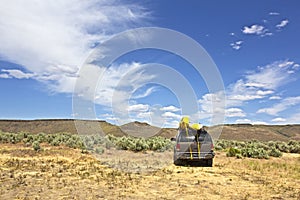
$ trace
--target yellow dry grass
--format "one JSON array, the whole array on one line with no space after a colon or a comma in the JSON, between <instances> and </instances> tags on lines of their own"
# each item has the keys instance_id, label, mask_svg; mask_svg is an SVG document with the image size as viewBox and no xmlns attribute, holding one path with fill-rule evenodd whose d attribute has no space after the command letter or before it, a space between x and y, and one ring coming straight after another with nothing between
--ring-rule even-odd
<instances>
[{"instance_id":1,"label":"yellow dry grass","mask_svg":"<svg viewBox=\"0 0 300 200\"><path fill-rule=\"evenodd\" d=\"M35 152L30 148L20 145L0 144L0 199L171 199L279 199L300 199L300 159L299 154L286 154L281 158L272 158L268 160L227 158L223 152L218 152L214 161L214 167L210 168L198 167L179 167L171 164L172 152L156 153L149 152L145 153L140 153L108 151L97 159L92 154L83 154L78 150L62 147L42 146L44 150L40 152ZM135 168L135 173L128 171L123 167L126 166ZM118 153L119 157L109 156ZM142 160L143 156L150 158ZM150 170L139 170L137 169L152 169Z\"/></svg>"}]
</instances>

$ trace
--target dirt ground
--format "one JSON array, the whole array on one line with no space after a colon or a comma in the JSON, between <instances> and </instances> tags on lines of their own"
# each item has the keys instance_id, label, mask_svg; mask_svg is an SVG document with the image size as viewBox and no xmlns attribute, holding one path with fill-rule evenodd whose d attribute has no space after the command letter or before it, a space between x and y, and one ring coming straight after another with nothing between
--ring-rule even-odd
<instances>
[{"instance_id":1,"label":"dirt ground","mask_svg":"<svg viewBox=\"0 0 300 200\"><path fill-rule=\"evenodd\" d=\"M0 199L123 199L239 199L300 199L300 154L285 154L280 158L272 158L267 160L251 159L239 159L226 157L224 152L217 152L213 167L195 167L173 166L172 161L172 152L152 152L136 153L124 151L110 150L101 155L84 154L79 150L62 147L43 146L43 151L35 152L32 148L21 145L0 144Z\"/></svg>"}]
</instances>

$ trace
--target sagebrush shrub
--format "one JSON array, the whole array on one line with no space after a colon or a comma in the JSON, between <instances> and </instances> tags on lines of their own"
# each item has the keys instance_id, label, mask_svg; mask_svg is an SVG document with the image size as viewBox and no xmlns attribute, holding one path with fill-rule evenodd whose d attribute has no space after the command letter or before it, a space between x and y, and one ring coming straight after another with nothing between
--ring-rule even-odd
<instances>
[{"instance_id":1,"label":"sagebrush shrub","mask_svg":"<svg viewBox=\"0 0 300 200\"><path fill-rule=\"evenodd\" d=\"M269 156L276 157L281 157L282 156L282 152L281 152L277 149L273 147L272 149L271 147L271 149L268 153Z\"/></svg>"},{"instance_id":2,"label":"sagebrush shrub","mask_svg":"<svg viewBox=\"0 0 300 200\"><path fill-rule=\"evenodd\" d=\"M37 151L41 150L40 143L38 141L34 141L32 144L33 149L36 151Z\"/></svg>"}]
</instances>

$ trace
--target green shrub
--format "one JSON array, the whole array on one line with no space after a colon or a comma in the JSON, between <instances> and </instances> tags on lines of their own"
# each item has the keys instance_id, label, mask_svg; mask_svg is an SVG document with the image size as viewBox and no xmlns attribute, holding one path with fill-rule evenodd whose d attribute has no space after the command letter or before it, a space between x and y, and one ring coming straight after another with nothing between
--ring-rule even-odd
<instances>
[{"instance_id":1,"label":"green shrub","mask_svg":"<svg viewBox=\"0 0 300 200\"><path fill-rule=\"evenodd\" d=\"M50 144L53 146L59 146L61 142L59 137L55 137L55 139L54 137Z\"/></svg>"},{"instance_id":2,"label":"green shrub","mask_svg":"<svg viewBox=\"0 0 300 200\"><path fill-rule=\"evenodd\" d=\"M220 151L223 150L222 146L218 145L215 145L214 148L216 151Z\"/></svg>"},{"instance_id":3,"label":"green shrub","mask_svg":"<svg viewBox=\"0 0 300 200\"><path fill-rule=\"evenodd\" d=\"M282 142L278 144L277 149L281 151L281 152L288 153L290 152L290 148L289 145L285 144L287 143Z\"/></svg>"},{"instance_id":4,"label":"green shrub","mask_svg":"<svg viewBox=\"0 0 300 200\"><path fill-rule=\"evenodd\" d=\"M300 153L300 144L296 144L292 146L290 146L290 153Z\"/></svg>"},{"instance_id":5,"label":"green shrub","mask_svg":"<svg viewBox=\"0 0 300 200\"><path fill-rule=\"evenodd\" d=\"M262 148L251 148L247 147L249 148L245 148L241 150L241 152L242 156L251 158L268 159L269 157L268 152Z\"/></svg>"},{"instance_id":6,"label":"green shrub","mask_svg":"<svg viewBox=\"0 0 300 200\"><path fill-rule=\"evenodd\" d=\"M38 141L34 141L32 144L33 149L36 151L37 151L41 150L40 143Z\"/></svg>"},{"instance_id":7,"label":"green shrub","mask_svg":"<svg viewBox=\"0 0 300 200\"><path fill-rule=\"evenodd\" d=\"M228 150L228 152L226 154L227 157L236 157L237 154L241 154L241 150L237 148L230 147Z\"/></svg>"},{"instance_id":8,"label":"green shrub","mask_svg":"<svg viewBox=\"0 0 300 200\"><path fill-rule=\"evenodd\" d=\"M282 156L282 152L281 152L277 149L273 147L268 153L269 156L276 157L281 157Z\"/></svg>"},{"instance_id":9,"label":"green shrub","mask_svg":"<svg viewBox=\"0 0 300 200\"><path fill-rule=\"evenodd\" d=\"M101 147L96 147L95 152L98 154L103 154L104 153L104 149Z\"/></svg>"},{"instance_id":10,"label":"green shrub","mask_svg":"<svg viewBox=\"0 0 300 200\"><path fill-rule=\"evenodd\" d=\"M67 133L44 134L46 133L32 134L23 132L17 133L5 133L0 131L0 143L9 143L14 144L22 142L22 143L33 147L33 142L42 143L47 143L54 146L65 145L71 148L78 148L85 151L87 150L96 151L98 147L104 148L108 149L114 147L118 149L134 151L158 151L162 152L168 150L172 150L174 146L174 142L162 137L139 138L128 136L118 137L111 135L106 135L105 137L98 135L74 135ZM227 151L226 155L239 158L243 157L262 158L267 158L270 156L276 157L281 156L283 152L288 153L300 153L300 141L292 140L288 142L277 141L261 142L255 140L247 141L221 140L217 140L215 144L215 151L225 150Z\"/></svg>"}]
</instances>

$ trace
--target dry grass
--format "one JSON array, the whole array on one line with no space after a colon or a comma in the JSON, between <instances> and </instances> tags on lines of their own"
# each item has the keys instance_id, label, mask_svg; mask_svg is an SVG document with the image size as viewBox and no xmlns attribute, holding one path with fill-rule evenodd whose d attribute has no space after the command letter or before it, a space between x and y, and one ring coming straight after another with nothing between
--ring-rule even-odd
<instances>
[{"instance_id":1,"label":"dry grass","mask_svg":"<svg viewBox=\"0 0 300 200\"><path fill-rule=\"evenodd\" d=\"M286 154L281 158L272 158L268 160L227 158L224 153L217 152L213 168L193 167L178 167L171 164L172 158L172 152L156 153L149 152L145 153L120 152L112 150L108 151L97 159L91 154L82 154L79 150L62 147L53 147L42 145L44 151L36 152L32 149L20 145L0 144L0 199L300 199L300 159L299 154ZM134 168L134 173L125 169Z\"/></svg>"}]
</instances>

